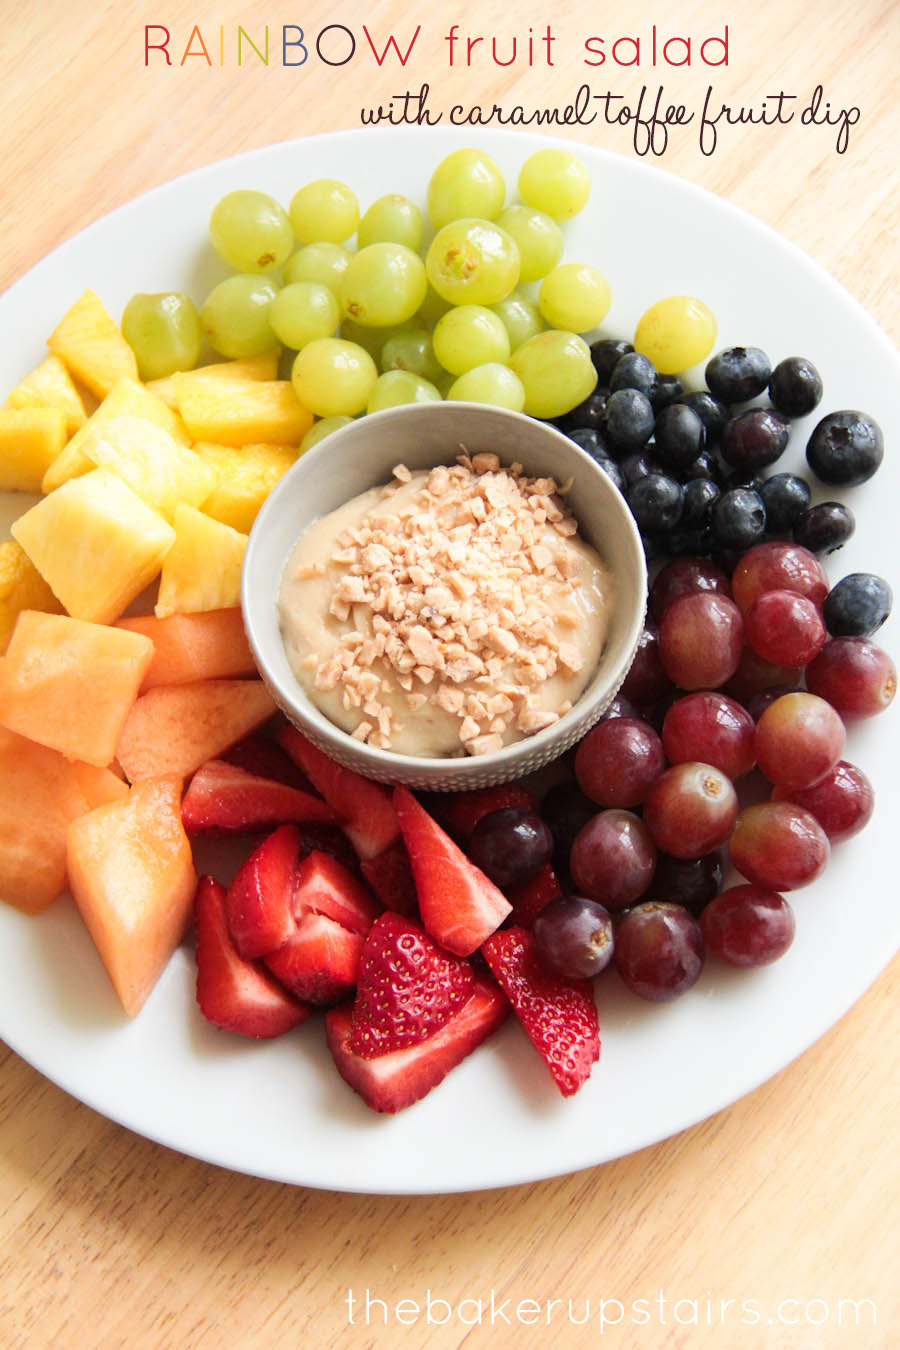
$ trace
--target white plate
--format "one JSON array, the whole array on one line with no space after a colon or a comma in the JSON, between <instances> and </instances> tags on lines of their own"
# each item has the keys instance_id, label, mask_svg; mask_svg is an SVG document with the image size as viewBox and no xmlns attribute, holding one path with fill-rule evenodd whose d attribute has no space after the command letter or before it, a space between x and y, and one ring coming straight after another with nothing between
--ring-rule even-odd
<instances>
[{"instance_id":1,"label":"white plate","mask_svg":"<svg viewBox=\"0 0 900 1350\"><path fill-rule=\"evenodd\" d=\"M604 1048L590 1083L571 1102L560 1099L545 1068L512 1020L421 1103L392 1119L372 1114L333 1071L316 1021L273 1043L247 1043L206 1026L193 1003L192 956L179 950L138 1019L126 1021L70 901L61 900L35 920L0 905L0 1033L12 1048L59 1085L115 1121L178 1150L244 1172L310 1186L375 1193L430 1193L475 1189L536 1180L596 1164L655 1142L725 1107L780 1069L822 1034L858 999L898 946L900 919L893 868L898 800L893 711L851 731L847 754L871 775L879 799L875 816L864 834L836 849L825 878L795 896L799 932L792 950L775 966L751 974L707 969L694 990L675 1004L656 1008L624 993L612 975L598 989ZM743 342L761 346L774 358L803 353L815 361L825 380L824 410L856 406L871 412L883 426L889 452L876 481L846 494L858 518L857 535L828 565L834 579L852 570L871 570L896 579L900 365L895 350L857 304L811 260L745 213L660 170L585 147L593 182L591 204L568 228L567 257L599 263L611 281L615 300L605 330L629 335L642 309L662 295L687 292L702 296L719 316L721 345ZM0 327L16 338L0 351L0 389L7 390L43 357L43 338L85 286L94 287L115 316L133 291L184 288L200 299L219 272L204 243L209 208L229 189L255 186L286 201L300 183L323 175L347 179L365 203L388 190L421 199L429 173L441 156L459 144L481 144L496 156L512 185L523 157L547 141L529 135L405 130L342 133L270 147L197 171L128 204L64 244L0 298ZM801 466L806 424L794 431L785 467ZM4 504L11 520L22 502Z\"/></svg>"}]
</instances>

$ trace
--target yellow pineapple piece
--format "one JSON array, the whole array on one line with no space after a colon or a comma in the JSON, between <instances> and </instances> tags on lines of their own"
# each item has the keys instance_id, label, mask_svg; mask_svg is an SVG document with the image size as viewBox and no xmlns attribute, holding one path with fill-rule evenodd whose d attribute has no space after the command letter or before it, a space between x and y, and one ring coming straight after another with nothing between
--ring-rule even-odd
<instances>
[{"instance_id":1,"label":"yellow pineapple piece","mask_svg":"<svg viewBox=\"0 0 900 1350\"><path fill-rule=\"evenodd\" d=\"M144 501L168 521L172 521L176 504L180 501L192 506L198 506L205 502L216 485L215 470L190 449L178 443L166 432L146 419L128 414L106 421L93 437L84 442L83 450L96 466L111 469Z\"/></svg>"},{"instance_id":2,"label":"yellow pineapple piece","mask_svg":"<svg viewBox=\"0 0 900 1350\"><path fill-rule=\"evenodd\" d=\"M124 415L132 415L154 423L182 445L187 445L190 439L180 416L135 379L127 378L118 381L94 413L72 438L44 476L40 489L45 493L49 493L71 478L90 472L94 465L84 448L86 441L102 431L103 426L109 421Z\"/></svg>"},{"instance_id":3,"label":"yellow pineapple piece","mask_svg":"<svg viewBox=\"0 0 900 1350\"><path fill-rule=\"evenodd\" d=\"M56 408L32 407L0 411L0 491L38 492L47 470L62 452L67 436L67 421L65 413Z\"/></svg>"},{"instance_id":4,"label":"yellow pineapple piece","mask_svg":"<svg viewBox=\"0 0 900 1350\"><path fill-rule=\"evenodd\" d=\"M269 380L257 381L199 378L193 373L176 373L172 376L178 409L193 440L233 446L261 443L298 445L313 422L312 414L301 405L290 381Z\"/></svg>"},{"instance_id":5,"label":"yellow pineapple piece","mask_svg":"<svg viewBox=\"0 0 900 1350\"><path fill-rule=\"evenodd\" d=\"M66 415L67 435L72 436L87 419L83 402L63 362L58 356L51 354L16 386L7 397L3 406L8 409L42 407L58 409Z\"/></svg>"},{"instance_id":6,"label":"yellow pineapple piece","mask_svg":"<svg viewBox=\"0 0 900 1350\"><path fill-rule=\"evenodd\" d=\"M5 651L20 611L31 610L52 613L61 613L62 607L43 578L26 555L20 544L11 539L0 543L0 655Z\"/></svg>"},{"instance_id":7,"label":"yellow pineapple piece","mask_svg":"<svg viewBox=\"0 0 900 1350\"><path fill-rule=\"evenodd\" d=\"M156 576L176 534L170 525L115 474L102 467L84 475L66 482L13 523L11 532L70 616L99 623L112 623Z\"/></svg>"},{"instance_id":8,"label":"yellow pineapple piece","mask_svg":"<svg viewBox=\"0 0 900 1350\"><path fill-rule=\"evenodd\" d=\"M240 605L241 571L247 536L189 506L178 504L174 517L175 540L163 563L155 614L161 618L176 614L230 608Z\"/></svg>"},{"instance_id":9,"label":"yellow pineapple piece","mask_svg":"<svg viewBox=\"0 0 900 1350\"><path fill-rule=\"evenodd\" d=\"M117 380L124 377L138 379L137 362L133 352L97 295L89 288L68 310L47 340L50 351L62 359L69 371L100 399L105 398Z\"/></svg>"},{"instance_id":10,"label":"yellow pineapple piece","mask_svg":"<svg viewBox=\"0 0 900 1350\"><path fill-rule=\"evenodd\" d=\"M232 379L254 381L277 380L280 349L275 349L257 356L209 364L184 373L192 378ZM176 396L172 376L162 378L147 382L146 387L170 407L176 408Z\"/></svg>"},{"instance_id":11,"label":"yellow pineapple piece","mask_svg":"<svg viewBox=\"0 0 900 1350\"><path fill-rule=\"evenodd\" d=\"M212 493L203 504L204 513L237 530L248 533L262 504L275 485L297 458L298 448L270 444L248 445L238 448L199 442L194 445L195 454L215 472L217 483Z\"/></svg>"}]
</instances>

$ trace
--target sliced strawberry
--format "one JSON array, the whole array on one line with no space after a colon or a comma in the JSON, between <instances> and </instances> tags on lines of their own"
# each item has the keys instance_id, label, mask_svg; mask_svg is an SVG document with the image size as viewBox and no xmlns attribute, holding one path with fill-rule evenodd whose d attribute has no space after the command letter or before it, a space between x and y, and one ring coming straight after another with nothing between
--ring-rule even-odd
<instances>
[{"instance_id":1,"label":"sliced strawberry","mask_svg":"<svg viewBox=\"0 0 900 1350\"><path fill-rule=\"evenodd\" d=\"M417 894L408 853L403 839L399 838L385 850L373 858L364 860L361 864L362 875L386 909L409 916L416 916L418 912Z\"/></svg>"},{"instance_id":2,"label":"sliced strawberry","mask_svg":"<svg viewBox=\"0 0 900 1350\"><path fill-rule=\"evenodd\" d=\"M183 800L182 819L188 833L220 834L250 832L288 822L313 821L332 823L336 819L334 811L320 798L273 780L259 777L223 760L214 759L207 762L194 774Z\"/></svg>"},{"instance_id":3,"label":"sliced strawberry","mask_svg":"<svg viewBox=\"0 0 900 1350\"><path fill-rule=\"evenodd\" d=\"M371 858L384 851L400 834L399 825L387 789L332 761L291 725L285 725L278 731L278 741L287 754L296 762L340 818L343 828L361 858Z\"/></svg>"},{"instance_id":4,"label":"sliced strawberry","mask_svg":"<svg viewBox=\"0 0 900 1350\"><path fill-rule=\"evenodd\" d=\"M501 1024L508 1012L508 1001L492 982L477 975L473 993L464 1006L439 1030L420 1044L368 1059L363 1058L350 1049L349 1042L352 1031L352 1009L346 1004L328 1012L325 1019L327 1041L339 1073L373 1110L392 1114L421 1099Z\"/></svg>"},{"instance_id":5,"label":"sliced strawberry","mask_svg":"<svg viewBox=\"0 0 900 1350\"><path fill-rule=\"evenodd\" d=\"M217 1027L250 1037L271 1038L290 1030L308 1017L312 1010L291 996L257 963L242 959L231 941L225 915L225 888L208 876L200 878L195 903L195 925L197 973L196 996L203 1015Z\"/></svg>"},{"instance_id":6,"label":"sliced strawberry","mask_svg":"<svg viewBox=\"0 0 900 1350\"><path fill-rule=\"evenodd\" d=\"M394 803L412 866L423 924L430 935L451 952L461 956L470 955L497 929L512 907L499 889L465 855L405 787L394 789Z\"/></svg>"},{"instance_id":7,"label":"sliced strawberry","mask_svg":"<svg viewBox=\"0 0 900 1350\"><path fill-rule=\"evenodd\" d=\"M521 927L511 927L490 937L482 946L482 954L510 1001L525 1031L547 1064L562 1095L569 1096L575 1093L587 1079L600 1051L598 1020L591 986L588 982L563 979L547 973L536 956L532 934Z\"/></svg>"},{"instance_id":8,"label":"sliced strawberry","mask_svg":"<svg viewBox=\"0 0 900 1350\"><path fill-rule=\"evenodd\" d=\"M383 910L365 886L338 861L324 852L315 851L308 854L301 862L297 870L294 898L294 912L298 920L308 911L324 914L351 931L364 936Z\"/></svg>"},{"instance_id":9,"label":"sliced strawberry","mask_svg":"<svg viewBox=\"0 0 900 1350\"><path fill-rule=\"evenodd\" d=\"M301 836L297 825L284 825L270 834L242 865L233 880L226 897L226 914L232 939L240 955L248 959L257 958L282 946L292 935L295 925L293 904Z\"/></svg>"},{"instance_id":10,"label":"sliced strawberry","mask_svg":"<svg viewBox=\"0 0 900 1350\"><path fill-rule=\"evenodd\" d=\"M221 758L227 762L241 768L254 775L282 783L303 792L313 792L312 785L306 776L284 751L269 735L258 732L248 735L224 752Z\"/></svg>"},{"instance_id":11,"label":"sliced strawberry","mask_svg":"<svg viewBox=\"0 0 900 1350\"><path fill-rule=\"evenodd\" d=\"M550 864L546 864L538 874L529 881L507 891L507 896L512 905L512 912L510 916L512 923L530 929L535 919L544 907L552 900L562 895L562 888L554 870Z\"/></svg>"},{"instance_id":12,"label":"sliced strawberry","mask_svg":"<svg viewBox=\"0 0 900 1350\"><path fill-rule=\"evenodd\" d=\"M422 1042L446 1024L470 998L473 990L473 972L468 962L441 951L420 926L395 913L386 912L374 923L366 939L359 970L348 1049L368 1059Z\"/></svg>"},{"instance_id":13,"label":"sliced strawberry","mask_svg":"<svg viewBox=\"0 0 900 1350\"><path fill-rule=\"evenodd\" d=\"M515 808L536 812L538 808L538 801L534 794L519 783L512 783L454 794L442 816L449 832L462 842L467 842L479 821L485 816L500 809Z\"/></svg>"},{"instance_id":14,"label":"sliced strawberry","mask_svg":"<svg viewBox=\"0 0 900 1350\"><path fill-rule=\"evenodd\" d=\"M289 940L277 950L268 953L264 959L266 966L287 989L297 997L317 1006L329 1006L347 997L356 984L364 938L359 934L351 932L326 915L309 912L302 916Z\"/></svg>"}]
</instances>

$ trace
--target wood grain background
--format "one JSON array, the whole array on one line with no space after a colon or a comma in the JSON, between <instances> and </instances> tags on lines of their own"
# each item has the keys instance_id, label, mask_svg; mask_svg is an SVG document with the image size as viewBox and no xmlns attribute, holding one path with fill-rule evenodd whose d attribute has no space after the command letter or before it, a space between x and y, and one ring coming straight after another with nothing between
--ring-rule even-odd
<instances>
[{"instance_id":1,"label":"wood grain background","mask_svg":"<svg viewBox=\"0 0 900 1350\"><path fill-rule=\"evenodd\" d=\"M898 1343L896 1208L900 1184L896 1145L900 967L896 962L846 1018L801 1059L729 1110L665 1143L601 1168L531 1186L465 1196L416 1199L368 1198L289 1188L230 1174L168 1151L120 1129L60 1092L8 1051L0 1057L0 1344L4 1347L211 1347L544 1345L549 1332L540 1326L399 1324L348 1316L347 1293L384 1299L471 1298L562 1300L549 1335L566 1346L885 1347ZM846 155L835 155L833 128L728 128L715 155L704 158L692 133L674 134L662 166L745 207L807 250L845 284L895 338L900 330L896 54L900 45L900 7L892 0L754 3L690 0L678 8L636 0L626 14L582 2L565 9L482 0L472 17L443 0L412 12L398 0L340 6L196 1L192 4L0 0L0 123L6 131L0 175L0 286L6 286L60 241L135 194L200 164L272 141L359 125L359 108L428 81L432 108L475 102L542 106L568 102L583 79L635 99L641 85L662 83L675 101L697 106L708 84L729 104L755 106L779 89L807 98L820 82L833 106L861 108ZM296 22L310 34L338 22L383 44L391 30L408 41L418 21L423 28L405 73L360 61L338 71L312 61L298 71L234 62L237 23L257 38L264 23ZM640 35L646 47L654 21L663 35L720 36L729 24L728 69L587 71L579 62L583 37ZM447 69L444 35L455 21L464 35L496 35L507 55L511 35L554 29L554 65L495 67L476 47L472 66ZM225 67L143 65L143 24L167 24L177 60L196 22L216 55L220 23L232 50ZM597 127L572 129L571 138L632 154L625 131ZM626 1320L598 1337L601 1299L623 1302ZM867 1309L836 1324L838 1298L875 1301L877 1326ZM630 1302L660 1296L648 1325L630 1325ZM679 1325L672 1310L677 1299L698 1299L698 1325ZM820 1325L768 1322L783 1298L785 1318L800 1316L808 1300ZM761 1324L740 1324L743 1299L758 1300ZM565 1316L568 1298L578 1318L590 1299L591 1322L578 1328ZM722 1328L719 1299L736 1300Z\"/></svg>"}]
</instances>

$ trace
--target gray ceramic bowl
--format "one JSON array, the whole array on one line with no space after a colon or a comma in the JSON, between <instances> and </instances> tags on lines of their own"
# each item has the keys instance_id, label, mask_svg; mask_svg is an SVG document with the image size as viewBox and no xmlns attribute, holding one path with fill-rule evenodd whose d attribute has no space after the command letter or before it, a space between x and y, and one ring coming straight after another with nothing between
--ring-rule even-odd
<instances>
[{"instance_id":1,"label":"gray ceramic bowl","mask_svg":"<svg viewBox=\"0 0 900 1350\"><path fill-rule=\"evenodd\" d=\"M575 744L596 722L617 691L631 663L643 624L646 598L646 569L641 541L625 501L596 463L558 430L523 415L481 405L448 401L397 407L362 418L337 431L297 461L270 494L251 531L243 569L242 606L248 637L265 684L290 721L335 761L373 779L433 790L473 789L516 778L540 768ZM282 643L276 605L283 570L298 537L309 524L365 490L390 480L393 467L400 462L415 470L453 461L463 444L469 452L492 451L506 464L517 460L530 475L574 480L569 500L581 532L613 570L619 584L606 647L594 677L571 711L550 727L492 754L477 757L441 758L416 757L381 750L353 739L316 709L292 674Z\"/></svg>"}]
</instances>

